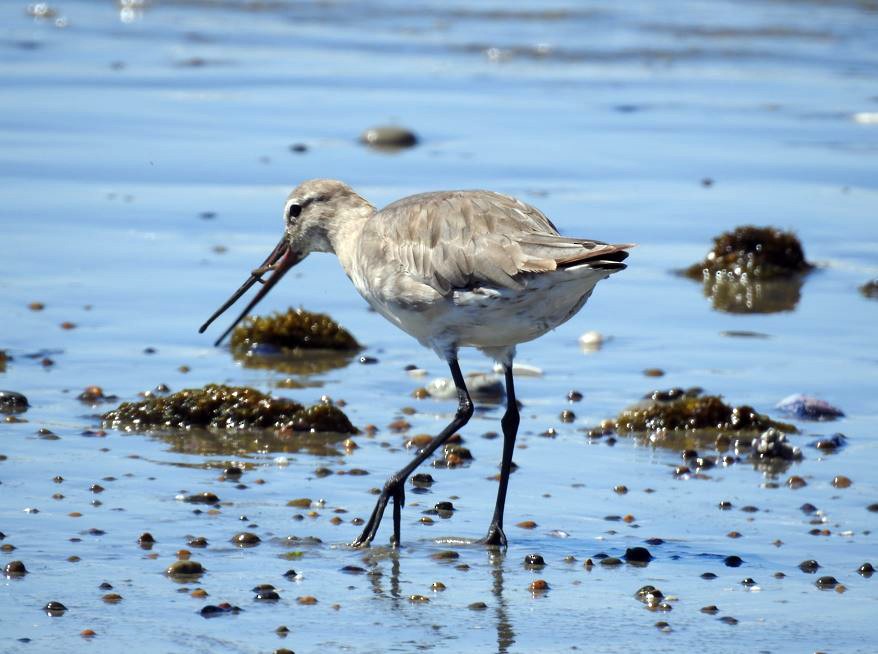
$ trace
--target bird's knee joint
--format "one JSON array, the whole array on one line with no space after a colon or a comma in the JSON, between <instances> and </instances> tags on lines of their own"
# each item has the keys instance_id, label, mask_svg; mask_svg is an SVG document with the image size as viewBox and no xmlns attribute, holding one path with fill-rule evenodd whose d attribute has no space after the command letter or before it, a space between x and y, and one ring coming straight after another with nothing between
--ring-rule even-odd
<instances>
[{"instance_id":1,"label":"bird's knee joint","mask_svg":"<svg viewBox=\"0 0 878 654\"><path fill-rule=\"evenodd\" d=\"M474 413L474 406L472 402L469 398L465 398L460 403L456 413L456 417L460 420L467 421L471 418Z\"/></svg>"}]
</instances>

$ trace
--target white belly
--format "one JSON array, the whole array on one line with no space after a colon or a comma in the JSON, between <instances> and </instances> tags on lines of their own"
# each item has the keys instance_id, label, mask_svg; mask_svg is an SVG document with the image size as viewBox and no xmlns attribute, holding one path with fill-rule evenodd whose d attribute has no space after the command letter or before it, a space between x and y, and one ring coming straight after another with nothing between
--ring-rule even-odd
<instances>
[{"instance_id":1,"label":"white belly","mask_svg":"<svg viewBox=\"0 0 878 654\"><path fill-rule=\"evenodd\" d=\"M429 301L416 303L401 302L387 294L375 294L366 289L360 290L363 295L378 312L423 344L444 356L459 347L471 347L493 350L507 348L535 339L565 322L579 311L588 299L597 282L609 276L609 272L580 267L535 275L527 278L524 290L486 288L469 291L455 291L451 297L444 297L437 294Z\"/></svg>"}]
</instances>

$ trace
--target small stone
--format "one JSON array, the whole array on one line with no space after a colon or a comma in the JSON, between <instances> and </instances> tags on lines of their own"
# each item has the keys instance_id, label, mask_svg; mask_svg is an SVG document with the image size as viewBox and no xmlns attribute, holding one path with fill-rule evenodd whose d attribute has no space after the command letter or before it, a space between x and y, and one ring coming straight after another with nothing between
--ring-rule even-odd
<instances>
[{"instance_id":1,"label":"small stone","mask_svg":"<svg viewBox=\"0 0 878 654\"><path fill-rule=\"evenodd\" d=\"M514 526L524 529L532 530L538 526L537 523L531 520L527 520L525 521L521 521Z\"/></svg>"},{"instance_id":2,"label":"small stone","mask_svg":"<svg viewBox=\"0 0 878 654\"><path fill-rule=\"evenodd\" d=\"M460 556L458 552L451 550L447 550L445 551L436 552L431 555L432 559L440 561L457 560Z\"/></svg>"},{"instance_id":3,"label":"small stone","mask_svg":"<svg viewBox=\"0 0 878 654\"><path fill-rule=\"evenodd\" d=\"M314 605L318 603L316 597L308 595L309 596L301 596L296 599L297 603L301 605Z\"/></svg>"},{"instance_id":4,"label":"small stone","mask_svg":"<svg viewBox=\"0 0 878 654\"><path fill-rule=\"evenodd\" d=\"M835 577L831 576L822 576L816 580L815 584L819 589L824 590L834 589L839 583Z\"/></svg>"},{"instance_id":5,"label":"small stone","mask_svg":"<svg viewBox=\"0 0 878 654\"><path fill-rule=\"evenodd\" d=\"M204 573L204 569L200 563L192 560L177 560L166 569L165 574L170 577L176 577L180 578L187 577L197 577Z\"/></svg>"},{"instance_id":6,"label":"small stone","mask_svg":"<svg viewBox=\"0 0 878 654\"><path fill-rule=\"evenodd\" d=\"M713 580L717 578L717 574L710 572L705 572L700 575L702 579L709 580Z\"/></svg>"},{"instance_id":7,"label":"small stone","mask_svg":"<svg viewBox=\"0 0 878 654\"><path fill-rule=\"evenodd\" d=\"M28 400L23 394L13 391L8 391L0 390L0 413L20 413L26 411L29 406Z\"/></svg>"},{"instance_id":8,"label":"small stone","mask_svg":"<svg viewBox=\"0 0 878 654\"><path fill-rule=\"evenodd\" d=\"M569 410L564 410L559 414L559 419L564 423L571 423L575 421L576 417L574 412Z\"/></svg>"},{"instance_id":9,"label":"small stone","mask_svg":"<svg viewBox=\"0 0 878 654\"><path fill-rule=\"evenodd\" d=\"M732 626L737 625L739 621L735 618L730 616L724 616L719 619L719 620L725 624L731 625Z\"/></svg>"},{"instance_id":10,"label":"small stone","mask_svg":"<svg viewBox=\"0 0 878 654\"><path fill-rule=\"evenodd\" d=\"M540 593L549 590L549 585L546 581L541 579L537 579L530 583L529 590L533 593Z\"/></svg>"},{"instance_id":11,"label":"small stone","mask_svg":"<svg viewBox=\"0 0 878 654\"><path fill-rule=\"evenodd\" d=\"M803 572L811 574L815 573L821 566L819 564L816 560L811 559L803 561L798 565L799 569Z\"/></svg>"},{"instance_id":12,"label":"small stone","mask_svg":"<svg viewBox=\"0 0 878 654\"><path fill-rule=\"evenodd\" d=\"M525 556L524 561L524 565L527 567L545 567L545 561L543 557L539 554L530 554Z\"/></svg>"},{"instance_id":13,"label":"small stone","mask_svg":"<svg viewBox=\"0 0 878 654\"><path fill-rule=\"evenodd\" d=\"M736 568L741 566L743 562L742 558L736 555L730 555L725 557L723 561L726 566L730 567L734 567Z\"/></svg>"},{"instance_id":14,"label":"small stone","mask_svg":"<svg viewBox=\"0 0 878 654\"><path fill-rule=\"evenodd\" d=\"M274 602L280 600L280 596L275 590L271 589L257 591L254 600L257 601L270 602Z\"/></svg>"},{"instance_id":15,"label":"small stone","mask_svg":"<svg viewBox=\"0 0 878 654\"><path fill-rule=\"evenodd\" d=\"M799 394L786 397L777 404L776 408L783 412L800 419L821 421L830 420L834 420L845 415L843 411L825 401L815 397Z\"/></svg>"},{"instance_id":16,"label":"small stone","mask_svg":"<svg viewBox=\"0 0 878 654\"><path fill-rule=\"evenodd\" d=\"M623 485L619 484L621 485L616 485L613 489L614 492L621 495L624 495L628 493L628 489L627 486Z\"/></svg>"},{"instance_id":17,"label":"small stone","mask_svg":"<svg viewBox=\"0 0 878 654\"><path fill-rule=\"evenodd\" d=\"M386 152L395 152L402 149L413 147L418 143L418 139L414 132L408 129L397 126L387 125L385 126L378 126L367 129L360 137L360 142L374 149Z\"/></svg>"},{"instance_id":18,"label":"small stone","mask_svg":"<svg viewBox=\"0 0 878 654\"><path fill-rule=\"evenodd\" d=\"M793 489L798 489L803 487L807 485L806 480L800 476L796 475L787 478L786 485Z\"/></svg>"},{"instance_id":19,"label":"small stone","mask_svg":"<svg viewBox=\"0 0 878 654\"><path fill-rule=\"evenodd\" d=\"M67 607L60 602L54 601L50 601L42 608L49 616L54 617L60 617L67 611Z\"/></svg>"},{"instance_id":20,"label":"small stone","mask_svg":"<svg viewBox=\"0 0 878 654\"><path fill-rule=\"evenodd\" d=\"M487 610L488 606L485 602L480 601L474 602L468 605L468 609L478 611Z\"/></svg>"},{"instance_id":21,"label":"small stone","mask_svg":"<svg viewBox=\"0 0 878 654\"><path fill-rule=\"evenodd\" d=\"M262 542L259 536L250 532L241 532L236 534L230 539L232 543L240 547L253 547Z\"/></svg>"},{"instance_id":22,"label":"small stone","mask_svg":"<svg viewBox=\"0 0 878 654\"><path fill-rule=\"evenodd\" d=\"M622 564L622 560L616 557L608 556L599 560L599 564L606 567L616 567Z\"/></svg>"},{"instance_id":23,"label":"small stone","mask_svg":"<svg viewBox=\"0 0 878 654\"><path fill-rule=\"evenodd\" d=\"M858 573L864 577L868 578L872 576L875 571L873 565L869 562L864 562L858 569Z\"/></svg>"},{"instance_id":24,"label":"small stone","mask_svg":"<svg viewBox=\"0 0 878 654\"><path fill-rule=\"evenodd\" d=\"M832 479L832 484L835 488L844 489L850 487L853 483L851 479L844 475L837 475Z\"/></svg>"},{"instance_id":25,"label":"small stone","mask_svg":"<svg viewBox=\"0 0 878 654\"><path fill-rule=\"evenodd\" d=\"M703 607L699 610L703 613L714 615L719 612L719 608L715 605L710 605Z\"/></svg>"},{"instance_id":26,"label":"small stone","mask_svg":"<svg viewBox=\"0 0 878 654\"><path fill-rule=\"evenodd\" d=\"M210 492L199 493L181 497L182 501L189 503L204 504L218 504L220 500L219 500L218 496Z\"/></svg>"},{"instance_id":27,"label":"small stone","mask_svg":"<svg viewBox=\"0 0 878 654\"><path fill-rule=\"evenodd\" d=\"M116 593L108 593L103 595L101 599L106 603L111 604L116 604L122 601L123 597Z\"/></svg>"},{"instance_id":28,"label":"small stone","mask_svg":"<svg viewBox=\"0 0 878 654\"><path fill-rule=\"evenodd\" d=\"M430 601L428 597L423 595L414 594L409 596L409 601L413 603L427 603Z\"/></svg>"},{"instance_id":29,"label":"small stone","mask_svg":"<svg viewBox=\"0 0 878 654\"><path fill-rule=\"evenodd\" d=\"M435 592L441 592L445 590L446 590L446 586L443 582L439 581L435 581L431 586L431 590Z\"/></svg>"},{"instance_id":30,"label":"small stone","mask_svg":"<svg viewBox=\"0 0 878 654\"><path fill-rule=\"evenodd\" d=\"M633 547L627 549L624 558L629 563L641 563L645 564L650 562L654 558L646 548L642 547Z\"/></svg>"},{"instance_id":31,"label":"small stone","mask_svg":"<svg viewBox=\"0 0 878 654\"><path fill-rule=\"evenodd\" d=\"M137 542L142 546L152 546L156 542L154 538L150 532L144 532L138 537Z\"/></svg>"},{"instance_id":32,"label":"small stone","mask_svg":"<svg viewBox=\"0 0 878 654\"><path fill-rule=\"evenodd\" d=\"M584 397L582 393L576 390L572 390L567 393L566 399L571 402L580 402Z\"/></svg>"},{"instance_id":33,"label":"small stone","mask_svg":"<svg viewBox=\"0 0 878 654\"><path fill-rule=\"evenodd\" d=\"M291 507L302 508L310 508L313 501L309 498L297 498L287 502L287 506Z\"/></svg>"},{"instance_id":34,"label":"small stone","mask_svg":"<svg viewBox=\"0 0 878 654\"><path fill-rule=\"evenodd\" d=\"M4 574L8 577L24 577L28 572L23 562L18 560L14 560L7 563L4 568Z\"/></svg>"}]
</instances>

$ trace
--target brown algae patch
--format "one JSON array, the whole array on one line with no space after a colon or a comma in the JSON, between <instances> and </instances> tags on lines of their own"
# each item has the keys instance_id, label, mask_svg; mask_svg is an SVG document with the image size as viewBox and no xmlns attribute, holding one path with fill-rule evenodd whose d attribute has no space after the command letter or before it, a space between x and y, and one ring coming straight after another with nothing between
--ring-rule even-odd
<instances>
[{"instance_id":1,"label":"brown algae patch","mask_svg":"<svg viewBox=\"0 0 878 654\"><path fill-rule=\"evenodd\" d=\"M775 421L746 405L734 406L727 404L720 396L704 395L700 389L685 390L677 388L648 394L643 400L623 410L614 421L607 421L600 427L590 431L589 436L601 436L614 432L619 434L643 436L656 445L682 450L714 443L720 434L747 435L754 436L770 428L787 433L794 433L797 429L792 425Z\"/></svg>"},{"instance_id":2,"label":"brown algae patch","mask_svg":"<svg viewBox=\"0 0 878 654\"><path fill-rule=\"evenodd\" d=\"M714 237L714 244L703 260L681 271L686 277L703 282L705 295L711 298L715 309L732 313L767 313L792 310L799 301L803 275L813 269L813 265L806 260L801 243L793 233L774 228L745 225Z\"/></svg>"},{"instance_id":3,"label":"brown algae patch","mask_svg":"<svg viewBox=\"0 0 878 654\"><path fill-rule=\"evenodd\" d=\"M351 334L325 314L308 312L302 309L289 309L285 312L276 312L269 316L249 316L233 332L231 338L231 346L233 350L249 349L258 345L269 345L279 348L292 349L357 350L361 347Z\"/></svg>"},{"instance_id":4,"label":"brown algae patch","mask_svg":"<svg viewBox=\"0 0 878 654\"><path fill-rule=\"evenodd\" d=\"M201 389L186 389L165 397L151 397L139 402L127 402L102 416L102 422L106 426L127 431L140 431L170 429L255 430L275 430L285 432L326 432L351 434L357 431L339 408L327 403L306 407L290 399L273 397L252 388L210 384Z\"/></svg>"}]
</instances>

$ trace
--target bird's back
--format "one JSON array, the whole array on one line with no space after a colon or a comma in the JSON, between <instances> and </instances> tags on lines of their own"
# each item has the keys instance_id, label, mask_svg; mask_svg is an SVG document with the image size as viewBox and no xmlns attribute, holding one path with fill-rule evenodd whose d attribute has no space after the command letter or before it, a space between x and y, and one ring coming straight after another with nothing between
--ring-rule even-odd
<instances>
[{"instance_id":1,"label":"bird's back","mask_svg":"<svg viewBox=\"0 0 878 654\"><path fill-rule=\"evenodd\" d=\"M395 264L418 281L447 296L456 290L466 290L485 286L521 290L525 277L583 263L611 264L621 269L628 245L613 245L590 239L562 237L548 218L537 209L512 197L484 190L426 192L404 198L378 211L363 229L360 248L372 261L381 260Z\"/></svg>"}]
</instances>

